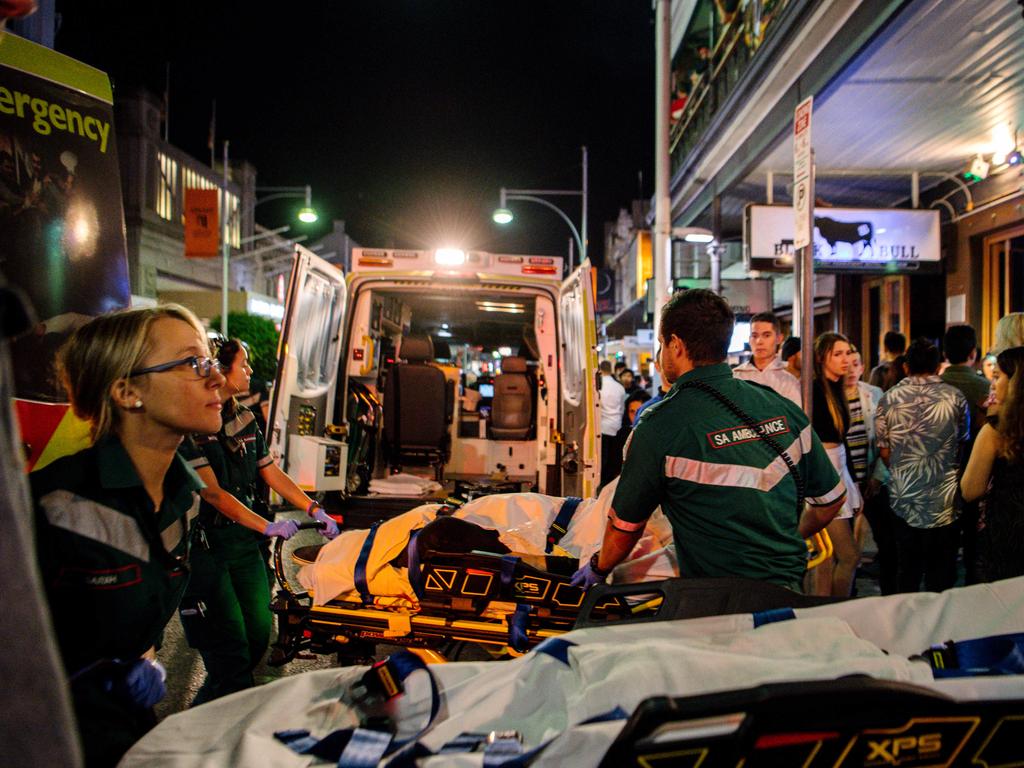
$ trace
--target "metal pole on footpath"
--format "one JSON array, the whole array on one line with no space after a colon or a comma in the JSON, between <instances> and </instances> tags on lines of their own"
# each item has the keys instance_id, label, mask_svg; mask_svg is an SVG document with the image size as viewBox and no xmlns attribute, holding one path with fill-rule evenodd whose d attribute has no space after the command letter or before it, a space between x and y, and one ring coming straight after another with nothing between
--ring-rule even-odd
<instances>
[{"instance_id":1,"label":"metal pole on footpath","mask_svg":"<svg viewBox=\"0 0 1024 768\"><path fill-rule=\"evenodd\" d=\"M813 407L812 388L814 365L813 349L814 341L814 267L813 263L814 195L813 151L811 141L811 122L813 110L813 97L808 97L797 105L794 115L793 147L794 151L794 178L793 193L795 262L794 267L794 325L799 311L799 330L802 350L801 387L803 407L810 419Z\"/></svg>"},{"instance_id":2,"label":"metal pole on footpath","mask_svg":"<svg viewBox=\"0 0 1024 768\"><path fill-rule=\"evenodd\" d=\"M222 215L221 237L222 253L222 297L221 332L225 339L228 338L229 279L230 275L229 260L230 253L229 232L228 191L228 160L229 142L225 140L223 146L223 182L221 211Z\"/></svg>"},{"instance_id":3,"label":"metal pole on footpath","mask_svg":"<svg viewBox=\"0 0 1024 768\"><path fill-rule=\"evenodd\" d=\"M814 244L813 240L814 224L814 191L815 187L814 168L814 153L812 149L811 154L811 169L809 181L809 203L807 210L808 227L811 234L811 240L801 251L800 259L801 267L800 273L801 281L799 286L794 285L794 291L799 288L801 295L802 316L801 321L801 344L803 349L801 371L801 392L805 411L810 419L813 411L814 335Z\"/></svg>"},{"instance_id":4,"label":"metal pole on footpath","mask_svg":"<svg viewBox=\"0 0 1024 768\"><path fill-rule=\"evenodd\" d=\"M668 302L671 279L671 220L669 135L670 121L670 79L671 5L670 0L657 0L655 41L656 49L655 154L655 223L653 235L653 251L655 338L658 330L657 325L662 307Z\"/></svg>"}]
</instances>

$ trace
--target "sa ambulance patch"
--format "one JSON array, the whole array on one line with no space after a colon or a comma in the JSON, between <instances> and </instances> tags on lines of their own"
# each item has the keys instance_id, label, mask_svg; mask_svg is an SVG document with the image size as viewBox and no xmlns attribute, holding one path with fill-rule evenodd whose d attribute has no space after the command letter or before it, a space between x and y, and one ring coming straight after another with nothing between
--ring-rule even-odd
<instances>
[{"instance_id":1,"label":"sa ambulance patch","mask_svg":"<svg viewBox=\"0 0 1024 768\"><path fill-rule=\"evenodd\" d=\"M764 435L770 437L791 432L786 416L779 416L757 423L756 430L746 425L741 425L708 433L706 435L710 445L716 450L756 440Z\"/></svg>"}]
</instances>

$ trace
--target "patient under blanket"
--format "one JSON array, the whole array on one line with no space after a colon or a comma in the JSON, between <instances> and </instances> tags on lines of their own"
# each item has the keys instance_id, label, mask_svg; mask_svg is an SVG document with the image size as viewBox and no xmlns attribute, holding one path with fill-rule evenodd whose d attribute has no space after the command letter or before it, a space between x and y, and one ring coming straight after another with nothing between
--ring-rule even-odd
<instances>
[{"instance_id":1,"label":"patient under blanket","mask_svg":"<svg viewBox=\"0 0 1024 768\"><path fill-rule=\"evenodd\" d=\"M473 500L454 512L451 517L479 527L445 526L449 534L457 527L459 541L429 542L430 548L445 551L488 551L500 554L511 552L524 555L544 555L548 533L566 499L528 493L490 495ZM406 553L410 535L435 520L441 504L423 505L382 523L377 527L366 564L366 579L368 590L379 604L408 607L417 604L408 576ZM343 533L320 549L315 562L299 569L298 581L313 594L315 606L338 598L360 601L355 579L356 562L370 531L352 530ZM627 558L612 574L611 582L633 582L663 579L678 576L670 524L658 508L651 518L642 537ZM580 501L555 552L585 562L600 548L616 483L610 483L598 498Z\"/></svg>"}]
</instances>

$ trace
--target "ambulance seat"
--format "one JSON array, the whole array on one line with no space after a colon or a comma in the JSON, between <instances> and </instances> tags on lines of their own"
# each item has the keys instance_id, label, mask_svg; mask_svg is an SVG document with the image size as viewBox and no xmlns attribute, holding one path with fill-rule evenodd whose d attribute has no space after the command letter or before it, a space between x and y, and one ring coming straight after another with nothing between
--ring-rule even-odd
<instances>
[{"instance_id":1,"label":"ambulance seat","mask_svg":"<svg viewBox=\"0 0 1024 768\"><path fill-rule=\"evenodd\" d=\"M387 378L384 396L384 432L389 465L399 468L403 462L432 464L435 468L435 474L440 482L449 447L449 426L453 405L453 391L442 370L429 363L435 355L430 337L409 336L402 339L398 357Z\"/></svg>"},{"instance_id":2,"label":"ambulance seat","mask_svg":"<svg viewBox=\"0 0 1024 768\"><path fill-rule=\"evenodd\" d=\"M501 372L494 380L494 394L491 410L491 436L496 439L522 440L527 438L531 430L533 415L533 395L531 382L527 374L526 359L519 357L507 357L502 359Z\"/></svg>"}]
</instances>

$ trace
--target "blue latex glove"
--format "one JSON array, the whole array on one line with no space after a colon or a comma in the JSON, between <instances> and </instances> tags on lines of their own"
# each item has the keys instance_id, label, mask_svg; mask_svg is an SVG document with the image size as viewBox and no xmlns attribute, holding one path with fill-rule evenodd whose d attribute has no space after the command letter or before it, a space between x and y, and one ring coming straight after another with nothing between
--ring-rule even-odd
<instances>
[{"instance_id":1,"label":"blue latex glove","mask_svg":"<svg viewBox=\"0 0 1024 768\"><path fill-rule=\"evenodd\" d=\"M326 525L326 527L321 530L321 534L329 540L335 538L339 533L339 529L337 523L321 507L317 507L313 519Z\"/></svg>"},{"instance_id":2,"label":"blue latex glove","mask_svg":"<svg viewBox=\"0 0 1024 768\"><path fill-rule=\"evenodd\" d=\"M111 680L108 687L115 696L140 708L145 709L151 708L165 696L166 669L158 662L147 659L140 659L126 665L120 675Z\"/></svg>"},{"instance_id":3,"label":"blue latex glove","mask_svg":"<svg viewBox=\"0 0 1024 768\"><path fill-rule=\"evenodd\" d=\"M298 524L293 520L282 520L269 523L263 532L263 535L269 537L278 537L285 540L289 539L298 532Z\"/></svg>"},{"instance_id":4,"label":"blue latex glove","mask_svg":"<svg viewBox=\"0 0 1024 768\"><path fill-rule=\"evenodd\" d=\"M570 582L571 586L579 587L586 590L598 583L605 583L608 574L600 575L594 571L589 561L587 564L575 572Z\"/></svg>"}]
</instances>

